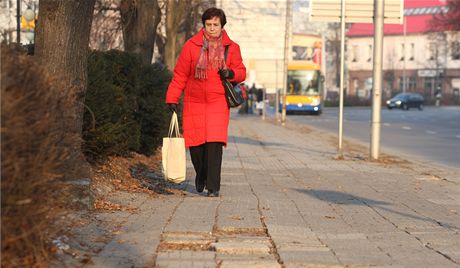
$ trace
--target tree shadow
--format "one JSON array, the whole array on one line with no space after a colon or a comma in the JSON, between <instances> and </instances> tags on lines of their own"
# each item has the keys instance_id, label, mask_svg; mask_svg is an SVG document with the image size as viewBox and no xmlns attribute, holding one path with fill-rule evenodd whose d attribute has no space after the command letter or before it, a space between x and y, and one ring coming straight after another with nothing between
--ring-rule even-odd
<instances>
[{"instance_id":1,"label":"tree shadow","mask_svg":"<svg viewBox=\"0 0 460 268\"><path fill-rule=\"evenodd\" d=\"M172 183L165 180L161 170L153 169L146 165L142 163L137 163L129 168L131 175L133 179L137 180L140 186L148 189L158 194L163 195L173 195L179 193L187 188L186 181L182 183L178 184Z\"/></svg>"},{"instance_id":2,"label":"tree shadow","mask_svg":"<svg viewBox=\"0 0 460 268\"><path fill-rule=\"evenodd\" d=\"M276 147L285 149L286 151L295 152L307 152L323 154L333 156L336 154L334 153L323 150L314 150L300 147L293 144L286 143L270 142L262 141L245 137L242 137L230 135L228 138L229 142L233 142L237 144L246 144L250 145L259 146Z\"/></svg>"},{"instance_id":3,"label":"tree shadow","mask_svg":"<svg viewBox=\"0 0 460 268\"><path fill-rule=\"evenodd\" d=\"M228 140L230 140L234 142L234 143L243 144L253 145L270 146L283 146L295 148L292 145L284 143L273 142L269 142L261 141L259 140L246 137L244 137L229 135Z\"/></svg>"},{"instance_id":4,"label":"tree shadow","mask_svg":"<svg viewBox=\"0 0 460 268\"><path fill-rule=\"evenodd\" d=\"M372 209L378 213L375 208L379 209L395 214L405 217L425 222L430 222L436 225L452 229L460 230L457 226L454 226L450 224L444 223L438 221L428 217L410 214L402 212L386 207L387 206L392 205L392 203L366 198L342 192L326 190L294 189L295 191L309 195L322 201L335 204L346 205L366 206Z\"/></svg>"}]
</instances>

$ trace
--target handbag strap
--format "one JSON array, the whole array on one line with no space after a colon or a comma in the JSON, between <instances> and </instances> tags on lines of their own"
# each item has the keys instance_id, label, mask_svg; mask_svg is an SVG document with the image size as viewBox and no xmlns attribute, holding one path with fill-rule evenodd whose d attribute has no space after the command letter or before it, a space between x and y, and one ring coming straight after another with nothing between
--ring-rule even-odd
<instances>
[{"instance_id":1,"label":"handbag strap","mask_svg":"<svg viewBox=\"0 0 460 268\"><path fill-rule=\"evenodd\" d=\"M228 52L229 46L229 45L225 46L224 55L224 59L226 65Z\"/></svg>"},{"instance_id":2,"label":"handbag strap","mask_svg":"<svg viewBox=\"0 0 460 268\"><path fill-rule=\"evenodd\" d=\"M170 124L168 135L169 138L173 137L173 133L175 132L176 133L175 137L181 137L178 121L177 114L176 112L173 112Z\"/></svg>"}]
</instances>

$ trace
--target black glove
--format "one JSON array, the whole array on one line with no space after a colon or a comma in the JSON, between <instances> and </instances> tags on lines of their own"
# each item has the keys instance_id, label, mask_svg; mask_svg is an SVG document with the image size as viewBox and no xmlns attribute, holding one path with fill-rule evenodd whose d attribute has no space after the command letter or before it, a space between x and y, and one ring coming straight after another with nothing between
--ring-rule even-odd
<instances>
[{"instance_id":1,"label":"black glove","mask_svg":"<svg viewBox=\"0 0 460 268\"><path fill-rule=\"evenodd\" d=\"M234 78L234 71L230 69L220 69L218 72L220 76L221 80L227 79L231 79Z\"/></svg>"},{"instance_id":2,"label":"black glove","mask_svg":"<svg viewBox=\"0 0 460 268\"><path fill-rule=\"evenodd\" d=\"M177 112L177 104L171 103L169 103L167 104L170 111L173 112Z\"/></svg>"}]
</instances>

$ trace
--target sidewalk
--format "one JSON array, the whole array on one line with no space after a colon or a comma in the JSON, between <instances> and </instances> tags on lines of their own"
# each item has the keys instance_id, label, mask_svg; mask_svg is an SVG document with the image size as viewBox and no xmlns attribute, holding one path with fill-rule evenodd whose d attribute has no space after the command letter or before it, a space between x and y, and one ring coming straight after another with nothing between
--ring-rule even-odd
<instances>
[{"instance_id":1,"label":"sidewalk","mask_svg":"<svg viewBox=\"0 0 460 268\"><path fill-rule=\"evenodd\" d=\"M224 153L221 194L220 198L209 198L197 193L194 188L194 172L189 160L188 180L183 186L184 194L153 199L138 193L124 196L140 210L136 212L120 212L116 216L120 225L118 234L91 260L95 263L86 267L319 267L460 267L460 173L456 170L444 170L396 160L388 160L377 163L368 161L356 151L345 155L345 160L335 160L336 147L331 136L322 132L294 126L281 127L272 122L266 122L255 116L244 116L233 113L229 133L229 143ZM100 214L101 219L110 219L114 214Z\"/></svg>"}]
</instances>

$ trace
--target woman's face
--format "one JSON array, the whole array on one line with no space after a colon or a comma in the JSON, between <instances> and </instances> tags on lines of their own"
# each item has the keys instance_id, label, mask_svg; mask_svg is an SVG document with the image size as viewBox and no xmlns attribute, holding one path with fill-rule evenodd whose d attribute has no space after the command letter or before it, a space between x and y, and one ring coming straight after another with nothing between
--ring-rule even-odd
<instances>
[{"instance_id":1,"label":"woman's face","mask_svg":"<svg viewBox=\"0 0 460 268\"><path fill-rule=\"evenodd\" d=\"M205 31L208 32L206 33L212 37L218 37L221 35L222 29L221 23L219 17L214 17L210 19L205 21Z\"/></svg>"}]
</instances>

